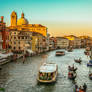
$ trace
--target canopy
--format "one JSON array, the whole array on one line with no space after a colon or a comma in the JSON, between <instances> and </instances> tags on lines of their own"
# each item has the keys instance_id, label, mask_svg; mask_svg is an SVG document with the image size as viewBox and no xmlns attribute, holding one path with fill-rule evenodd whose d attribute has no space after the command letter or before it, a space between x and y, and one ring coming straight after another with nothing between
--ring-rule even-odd
<instances>
[{"instance_id":1,"label":"canopy","mask_svg":"<svg viewBox=\"0 0 92 92\"><path fill-rule=\"evenodd\" d=\"M52 63L54 64L48 63L45 64L40 67L40 72L45 73L51 73L56 71L56 64Z\"/></svg>"}]
</instances>

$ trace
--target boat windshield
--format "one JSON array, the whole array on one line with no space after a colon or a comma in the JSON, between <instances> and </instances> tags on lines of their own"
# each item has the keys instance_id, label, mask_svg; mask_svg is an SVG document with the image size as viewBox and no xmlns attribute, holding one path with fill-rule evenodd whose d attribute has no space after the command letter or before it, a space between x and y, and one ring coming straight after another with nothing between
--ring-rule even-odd
<instances>
[{"instance_id":1,"label":"boat windshield","mask_svg":"<svg viewBox=\"0 0 92 92\"><path fill-rule=\"evenodd\" d=\"M42 80L52 80L54 76L55 72L51 73L44 73L40 72L39 75L39 79Z\"/></svg>"}]
</instances>

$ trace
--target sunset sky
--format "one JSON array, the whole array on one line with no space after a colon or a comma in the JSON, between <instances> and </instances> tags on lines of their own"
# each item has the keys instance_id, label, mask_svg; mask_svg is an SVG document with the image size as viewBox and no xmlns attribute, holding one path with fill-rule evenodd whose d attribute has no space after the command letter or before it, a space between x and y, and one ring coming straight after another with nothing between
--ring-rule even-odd
<instances>
[{"instance_id":1,"label":"sunset sky","mask_svg":"<svg viewBox=\"0 0 92 92\"><path fill-rule=\"evenodd\" d=\"M53 36L57 36L70 35L70 34L78 36L83 35L87 35L92 36L92 0L0 0L0 16L4 16L5 19L4 20L9 27L10 23L10 15L12 11L16 11L18 15L18 18L20 18L22 12L26 13L25 14L25 18L27 18L29 22L29 23L34 24L40 24L44 25L48 28L48 32Z\"/></svg>"}]
</instances>

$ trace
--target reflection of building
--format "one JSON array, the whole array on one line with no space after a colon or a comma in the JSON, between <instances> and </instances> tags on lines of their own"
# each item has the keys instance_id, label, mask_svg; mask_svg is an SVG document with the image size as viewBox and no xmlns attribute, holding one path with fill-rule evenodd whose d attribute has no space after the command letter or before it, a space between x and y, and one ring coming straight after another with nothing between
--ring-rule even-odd
<instances>
[{"instance_id":1,"label":"reflection of building","mask_svg":"<svg viewBox=\"0 0 92 92\"><path fill-rule=\"evenodd\" d=\"M56 37L57 41L57 48L67 48L69 45L69 40L67 38L61 37Z\"/></svg>"},{"instance_id":2,"label":"reflection of building","mask_svg":"<svg viewBox=\"0 0 92 92\"><path fill-rule=\"evenodd\" d=\"M9 48L14 52L18 52L18 53L22 52L26 49L31 49L31 43L32 37L31 39L32 35L31 32L29 35L29 32L25 31L9 30L10 31L9 34Z\"/></svg>"}]
</instances>

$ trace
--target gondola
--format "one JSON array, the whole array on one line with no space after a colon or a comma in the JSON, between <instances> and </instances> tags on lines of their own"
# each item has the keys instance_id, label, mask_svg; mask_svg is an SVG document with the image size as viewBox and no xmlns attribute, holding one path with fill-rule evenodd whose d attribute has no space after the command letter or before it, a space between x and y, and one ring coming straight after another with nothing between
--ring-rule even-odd
<instances>
[{"instance_id":1,"label":"gondola","mask_svg":"<svg viewBox=\"0 0 92 92\"><path fill-rule=\"evenodd\" d=\"M69 71L68 74L68 78L72 80L74 80L76 78L77 74L75 72L71 71Z\"/></svg>"},{"instance_id":2,"label":"gondola","mask_svg":"<svg viewBox=\"0 0 92 92\"><path fill-rule=\"evenodd\" d=\"M65 54L65 52L63 51L56 51L56 56L64 56Z\"/></svg>"},{"instance_id":3,"label":"gondola","mask_svg":"<svg viewBox=\"0 0 92 92\"><path fill-rule=\"evenodd\" d=\"M83 61L80 59L75 59L73 60L77 63L81 63Z\"/></svg>"},{"instance_id":4,"label":"gondola","mask_svg":"<svg viewBox=\"0 0 92 92\"><path fill-rule=\"evenodd\" d=\"M71 71L76 71L78 69L70 66L69 67L68 65L68 70Z\"/></svg>"},{"instance_id":5,"label":"gondola","mask_svg":"<svg viewBox=\"0 0 92 92\"><path fill-rule=\"evenodd\" d=\"M90 72L89 77L92 81L92 73L91 74Z\"/></svg>"}]
</instances>

